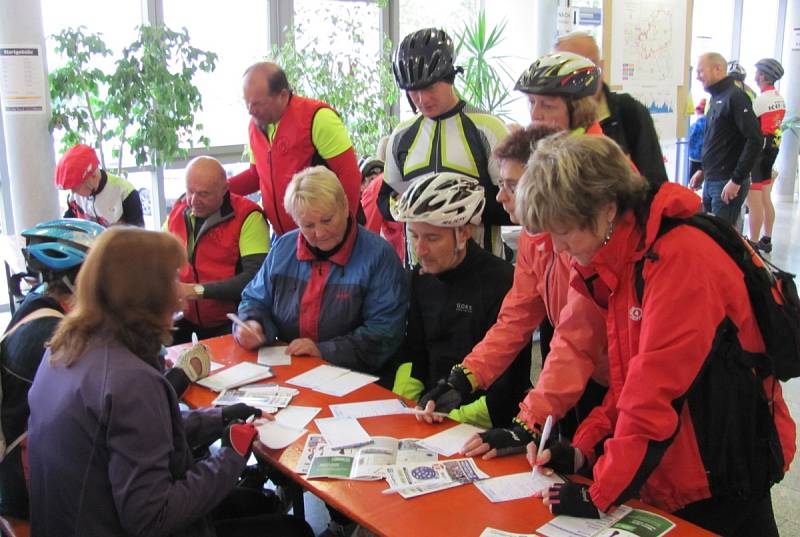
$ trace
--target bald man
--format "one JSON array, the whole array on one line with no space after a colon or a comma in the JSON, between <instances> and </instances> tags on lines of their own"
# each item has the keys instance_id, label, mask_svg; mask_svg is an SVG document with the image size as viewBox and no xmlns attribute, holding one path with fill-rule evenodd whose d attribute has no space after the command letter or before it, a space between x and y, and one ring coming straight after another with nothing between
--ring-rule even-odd
<instances>
[{"instance_id":1,"label":"bald man","mask_svg":"<svg viewBox=\"0 0 800 537\"><path fill-rule=\"evenodd\" d=\"M734 79L727 75L727 62L722 55L712 52L700 56L696 65L697 79L711 96L710 104L706 113L706 123L701 161L702 167L690 180L690 187L697 188L703 184L703 203L705 211L715 214L737 227L743 203L749 189L749 175L763 147L763 138L758 120L753 109L753 103L745 91L736 85Z\"/></svg>"},{"instance_id":2,"label":"bald man","mask_svg":"<svg viewBox=\"0 0 800 537\"><path fill-rule=\"evenodd\" d=\"M189 342L193 331L201 339L230 333L231 324L225 315L236 311L243 289L253 278L261 266L269 249L269 231L261 209L253 201L229 192L226 173L220 162L213 158L202 156L192 160L185 170L186 192L173 207L165 225L168 231L178 237L186 247L189 262L180 270L180 294L184 300L183 319L177 322L174 343Z\"/></svg>"},{"instance_id":3,"label":"bald man","mask_svg":"<svg viewBox=\"0 0 800 537\"><path fill-rule=\"evenodd\" d=\"M656 187L668 180L661 148L652 118L645 106L629 94L612 92L605 82L598 87L595 97L598 103L598 120L605 135L617 142L634 163L640 172ZM584 32L575 32L559 37L555 45L554 50L574 53L585 57L603 69L603 64L598 46L593 36Z\"/></svg>"},{"instance_id":4,"label":"bald man","mask_svg":"<svg viewBox=\"0 0 800 537\"><path fill-rule=\"evenodd\" d=\"M243 83L243 97L251 118L249 129L249 142L251 153L251 165L249 169L231 178L229 182L231 192L246 196L260 189L263 207L268 221L277 237L297 227L295 221L284 211L283 200L287 185L294 174L312 165L325 165L336 174L344 188L352 215L357 215L359 206L361 177L354 149L340 116L326 103L293 94L283 69L274 63L260 62L249 67L245 73Z\"/></svg>"}]
</instances>

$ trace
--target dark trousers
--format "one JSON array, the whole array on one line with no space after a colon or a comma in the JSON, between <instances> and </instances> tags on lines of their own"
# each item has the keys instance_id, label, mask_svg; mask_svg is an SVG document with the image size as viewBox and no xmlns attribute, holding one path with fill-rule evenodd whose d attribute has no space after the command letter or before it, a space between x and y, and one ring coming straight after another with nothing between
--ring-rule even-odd
<instances>
[{"instance_id":1,"label":"dark trousers","mask_svg":"<svg viewBox=\"0 0 800 537\"><path fill-rule=\"evenodd\" d=\"M713 498L692 503L684 508L673 513L677 516L724 537L779 537L772 506L771 497L768 493L764 499L737 499Z\"/></svg>"},{"instance_id":2,"label":"dark trousers","mask_svg":"<svg viewBox=\"0 0 800 537\"><path fill-rule=\"evenodd\" d=\"M213 510L212 515L216 532L218 537L314 537L313 531L306 522L296 517L276 513L276 505L274 499L258 491L247 488L237 487Z\"/></svg>"},{"instance_id":3,"label":"dark trousers","mask_svg":"<svg viewBox=\"0 0 800 537\"><path fill-rule=\"evenodd\" d=\"M232 333L232 328L231 323L226 323L222 325L214 327L203 327L196 325L185 319L181 319L175 323L173 334L173 344L178 344L191 342L192 333L196 334L199 340L230 334Z\"/></svg>"},{"instance_id":4,"label":"dark trousers","mask_svg":"<svg viewBox=\"0 0 800 537\"><path fill-rule=\"evenodd\" d=\"M749 180L745 180L742 184L736 197L728 203L723 202L721 195L723 188L727 184L727 180L705 180L703 186L702 200L705 212L713 214L727 221L733 226L738 229L738 224L741 214L741 210L748 193L750 184Z\"/></svg>"}]
</instances>

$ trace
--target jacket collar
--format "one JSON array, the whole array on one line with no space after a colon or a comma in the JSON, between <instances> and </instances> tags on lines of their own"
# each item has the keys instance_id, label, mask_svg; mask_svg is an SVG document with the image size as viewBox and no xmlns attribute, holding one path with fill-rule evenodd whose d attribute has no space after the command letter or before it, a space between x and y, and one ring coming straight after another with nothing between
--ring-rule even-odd
<instances>
[{"instance_id":1,"label":"jacket collar","mask_svg":"<svg viewBox=\"0 0 800 537\"><path fill-rule=\"evenodd\" d=\"M666 217L679 218L689 218L701 209L701 200L696 194L687 188L675 183L664 183L655 195L652 201L644 228L636 222L633 212L629 210L617 219L610 241L597 252L588 267L581 266L574 262L577 270L585 278L595 272L604 280L610 289L616 289L618 282L618 276L625 265L637 261L642 258L656 240L662 219Z\"/></svg>"},{"instance_id":2,"label":"jacket collar","mask_svg":"<svg viewBox=\"0 0 800 537\"><path fill-rule=\"evenodd\" d=\"M351 223L348 228L347 234L340 250L326 260L343 267L348 263L353 251L358 233L359 226L351 219ZM302 233L298 230L297 234L296 255L298 260L310 262L318 260L311 250L309 245Z\"/></svg>"},{"instance_id":3,"label":"jacket collar","mask_svg":"<svg viewBox=\"0 0 800 537\"><path fill-rule=\"evenodd\" d=\"M734 79L729 76L725 77L716 83L708 87L707 90L711 95L717 95L723 92L731 87L735 85Z\"/></svg>"},{"instance_id":4,"label":"jacket collar","mask_svg":"<svg viewBox=\"0 0 800 537\"><path fill-rule=\"evenodd\" d=\"M458 114L465 108L466 104L464 100L459 99L458 103L452 108L448 111L438 116L431 118L426 118L433 121L439 121L447 119L454 116ZM420 115L421 117L425 118L421 113Z\"/></svg>"}]
</instances>

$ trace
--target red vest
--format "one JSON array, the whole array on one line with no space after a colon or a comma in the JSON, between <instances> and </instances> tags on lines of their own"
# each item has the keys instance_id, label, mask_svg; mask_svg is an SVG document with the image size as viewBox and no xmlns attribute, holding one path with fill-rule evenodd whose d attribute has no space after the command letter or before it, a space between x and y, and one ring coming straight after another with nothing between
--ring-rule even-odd
<instances>
[{"instance_id":1,"label":"red vest","mask_svg":"<svg viewBox=\"0 0 800 537\"><path fill-rule=\"evenodd\" d=\"M187 283L200 283L223 280L233 277L236 273L237 265L240 258L239 241L241 230L245 220L253 212L261 210L257 205L246 198L230 193L229 198L224 201L221 210L223 219L198 236L194 249L193 255L179 273L179 281ZM185 318L196 325L204 327L214 327L229 322L225 315L236 311L238 302L204 299L187 301L183 311ZM177 201L168 218L168 230L179 238L188 250L188 234L187 223L189 209L184 196Z\"/></svg>"},{"instance_id":2,"label":"red vest","mask_svg":"<svg viewBox=\"0 0 800 537\"><path fill-rule=\"evenodd\" d=\"M284 209L284 194L293 175L311 165L316 150L312 142L312 124L314 116L320 108L330 108L326 103L293 94L279 122L272 144L268 141L266 136L251 119L249 129L249 140L259 178L263 206L268 220L276 234L280 235L297 227L293 219Z\"/></svg>"}]
</instances>

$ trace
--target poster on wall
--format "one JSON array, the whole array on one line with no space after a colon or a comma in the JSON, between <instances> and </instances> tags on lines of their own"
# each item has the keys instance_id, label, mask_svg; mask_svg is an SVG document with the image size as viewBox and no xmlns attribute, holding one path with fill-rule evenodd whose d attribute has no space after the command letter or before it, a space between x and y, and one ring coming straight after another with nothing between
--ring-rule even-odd
<instances>
[{"instance_id":1,"label":"poster on wall","mask_svg":"<svg viewBox=\"0 0 800 537\"><path fill-rule=\"evenodd\" d=\"M44 76L44 69L41 48L37 45L0 45L0 95L2 99L3 113L10 114L44 113L47 94Z\"/></svg>"},{"instance_id":2,"label":"poster on wall","mask_svg":"<svg viewBox=\"0 0 800 537\"><path fill-rule=\"evenodd\" d=\"M677 106L677 86L656 83L623 84L624 91L632 95L647 108L653 121L660 140L671 140L676 138L676 128L678 115L676 114Z\"/></svg>"}]
</instances>

